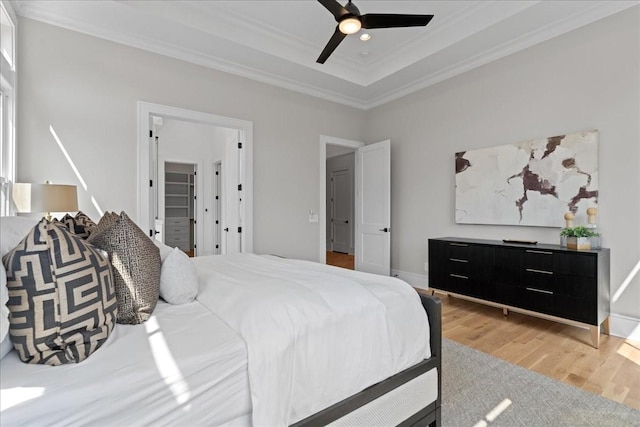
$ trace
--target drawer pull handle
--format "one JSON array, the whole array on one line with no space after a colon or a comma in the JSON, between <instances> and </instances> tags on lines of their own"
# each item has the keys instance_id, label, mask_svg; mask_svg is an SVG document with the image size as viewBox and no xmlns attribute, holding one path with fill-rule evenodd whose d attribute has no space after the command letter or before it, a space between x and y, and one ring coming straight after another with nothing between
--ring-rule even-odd
<instances>
[{"instance_id":1,"label":"drawer pull handle","mask_svg":"<svg viewBox=\"0 0 640 427\"><path fill-rule=\"evenodd\" d=\"M551 295L555 294L551 291L543 290L534 288L530 288L528 287L525 289L530 291L547 294Z\"/></svg>"},{"instance_id":2,"label":"drawer pull handle","mask_svg":"<svg viewBox=\"0 0 640 427\"><path fill-rule=\"evenodd\" d=\"M449 243L450 246L452 246L467 247L468 245L469 244L458 243Z\"/></svg>"},{"instance_id":3,"label":"drawer pull handle","mask_svg":"<svg viewBox=\"0 0 640 427\"><path fill-rule=\"evenodd\" d=\"M463 275L454 274L450 274L451 277L459 278L464 279L468 279L468 277Z\"/></svg>"},{"instance_id":4,"label":"drawer pull handle","mask_svg":"<svg viewBox=\"0 0 640 427\"><path fill-rule=\"evenodd\" d=\"M463 263L468 263L468 260L461 259L455 258L450 258L450 261L458 262Z\"/></svg>"},{"instance_id":5,"label":"drawer pull handle","mask_svg":"<svg viewBox=\"0 0 640 427\"><path fill-rule=\"evenodd\" d=\"M537 250L526 250L527 253L543 254L548 255L553 255L553 252Z\"/></svg>"},{"instance_id":6,"label":"drawer pull handle","mask_svg":"<svg viewBox=\"0 0 640 427\"><path fill-rule=\"evenodd\" d=\"M528 272L539 273L544 274L553 275L553 272L549 271L533 269L529 268L527 268L526 271Z\"/></svg>"}]
</instances>

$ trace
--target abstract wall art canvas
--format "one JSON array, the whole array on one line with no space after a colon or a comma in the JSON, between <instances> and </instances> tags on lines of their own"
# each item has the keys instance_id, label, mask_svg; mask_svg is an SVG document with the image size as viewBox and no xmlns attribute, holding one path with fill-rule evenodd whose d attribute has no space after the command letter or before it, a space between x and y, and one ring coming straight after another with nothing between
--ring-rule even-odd
<instances>
[{"instance_id":1,"label":"abstract wall art canvas","mask_svg":"<svg viewBox=\"0 0 640 427\"><path fill-rule=\"evenodd\" d=\"M576 224L586 223L586 208L597 207L598 189L598 131L594 130L481 149L455 153L456 189L456 223L468 224L520 225L533 226L564 227L564 213L571 211L576 215Z\"/></svg>"}]
</instances>

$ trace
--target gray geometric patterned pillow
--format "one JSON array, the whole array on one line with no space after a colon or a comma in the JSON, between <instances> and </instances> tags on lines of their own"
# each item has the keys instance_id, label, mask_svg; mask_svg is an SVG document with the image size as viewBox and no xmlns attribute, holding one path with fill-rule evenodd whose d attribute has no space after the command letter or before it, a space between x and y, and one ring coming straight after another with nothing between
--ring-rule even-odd
<instances>
[{"instance_id":1,"label":"gray geometric patterned pillow","mask_svg":"<svg viewBox=\"0 0 640 427\"><path fill-rule=\"evenodd\" d=\"M117 313L117 304L113 276L107 257L83 239L72 234L62 225L48 222L43 218L15 248L2 258L7 272L7 284L9 292L10 335L21 360L25 363L55 365L81 362L99 348L107 339L115 326Z\"/></svg>"},{"instance_id":2,"label":"gray geometric patterned pillow","mask_svg":"<svg viewBox=\"0 0 640 427\"><path fill-rule=\"evenodd\" d=\"M96 235L102 232L117 222L121 218L118 214L111 212L105 212L102 217L99 221L97 225L92 228L91 233ZM88 240L91 244L91 236L89 236Z\"/></svg>"},{"instance_id":3,"label":"gray geometric patterned pillow","mask_svg":"<svg viewBox=\"0 0 640 427\"><path fill-rule=\"evenodd\" d=\"M75 217L71 216L70 214L66 214L59 222L65 225L70 232L82 238L87 239L90 235L92 231L96 226L96 223L92 220L87 215L80 211L79 210Z\"/></svg>"},{"instance_id":4,"label":"gray geometric patterned pillow","mask_svg":"<svg viewBox=\"0 0 640 427\"><path fill-rule=\"evenodd\" d=\"M159 291L161 264L159 250L148 237L123 211L119 219L102 231L92 233L88 241L97 247L106 251L113 268L115 286L118 303L118 313L117 322L125 324L137 324L142 323L150 317L159 299ZM101 218L98 228L103 221Z\"/></svg>"}]
</instances>

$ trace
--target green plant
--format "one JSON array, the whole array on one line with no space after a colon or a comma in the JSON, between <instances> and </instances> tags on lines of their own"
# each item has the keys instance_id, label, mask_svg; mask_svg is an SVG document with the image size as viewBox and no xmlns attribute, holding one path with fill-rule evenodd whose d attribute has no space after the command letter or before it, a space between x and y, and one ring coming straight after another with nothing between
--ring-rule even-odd
<instances>
[{"instance_id":1,"label":"green plant","mask_svg":"<svg viewBox=\"0 0 640 427\"><path fill-rule=\"evenodd\" d=\"M560 235L566 237L592 237L599 236L599 233L595 232L584 226L579 226L571 228L566 228L562 229Z\"/></svg>"}]
</instances>

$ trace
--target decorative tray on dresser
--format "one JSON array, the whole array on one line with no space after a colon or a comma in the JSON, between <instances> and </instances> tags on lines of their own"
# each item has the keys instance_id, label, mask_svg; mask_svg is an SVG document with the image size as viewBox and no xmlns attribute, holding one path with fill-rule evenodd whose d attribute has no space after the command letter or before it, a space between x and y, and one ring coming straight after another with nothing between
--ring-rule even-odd
<instances>
[{"instance_id":1,"label":"decorative tray on dresser","mask_svg":"<svg viewBox=\"0 0 640 427\"><path fill-rule=\"evenodd\" d=\"M589 327L594 347L599 348L600 330L608 335L610 308L610 286L609 281L610 249L586 250L571 250L558 245L519 243L499 241L446 237L429 240L429 288L463 298L501 308L506 316L509 310L577 326Z\"/></svg>"}]
</instances>

